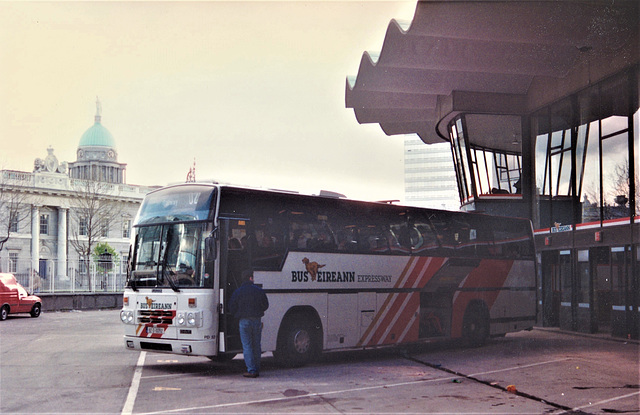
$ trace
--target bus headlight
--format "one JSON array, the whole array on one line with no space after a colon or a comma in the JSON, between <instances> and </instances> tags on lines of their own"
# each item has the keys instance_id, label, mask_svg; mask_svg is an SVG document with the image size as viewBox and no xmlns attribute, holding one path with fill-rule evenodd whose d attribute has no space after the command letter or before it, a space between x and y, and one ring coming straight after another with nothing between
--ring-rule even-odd
<instances>
[{"instance_id":1,"label":"bus headlight","mask_svg":"<svg viewBox=\"0 0 640 415\"><path fill-rule=\"evenodd\" d=\"M200 327L202 324L202 311L198 311L194 312L181 312L177 313L174 322L175 325L179 326L196 327Z\"/></svg>"},{"instance_id":2,"label":"bus headlight","mask_svg":"<svg viewBox=\"0 0 640 415\"><path fill-rule=\"evenodd\" d=\"M133 311L127 310L122 310L120 314L121 321L125 324L133 324L134 322L134 315Z\"/></svg>"}]
</instances>

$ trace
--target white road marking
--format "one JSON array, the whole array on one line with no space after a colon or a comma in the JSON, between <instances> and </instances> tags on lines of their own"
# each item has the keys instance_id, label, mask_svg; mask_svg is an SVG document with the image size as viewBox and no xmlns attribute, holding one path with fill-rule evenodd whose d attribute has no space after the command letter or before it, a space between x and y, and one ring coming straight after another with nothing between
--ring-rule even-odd
<instances>
[{"instance_id":1,"label":"white road marking","mask_svg":"<svg viewBox=\"0 0 640 415\"><path fill-rule=\"evenodd\" d=\"M521 369L531 367L554 363L570 360L573 358L564 358L555 360L542 362L519 366L502 369L484 372L477 373L465 375L469 377L474 377L484 375L501 372Z\"/></svg>"},{"instance_id":2,"label":"white road marking","mask_svg":"<svg viewBox=\"0 0 640 415\"><path fill-rule=\"evenodd\" d=\"M574 408L573 407L570 412L579 411L585 408L597 406L618 400L623 399L629 398L635 396L640 395L640 391L636 392L635 392L628 394L596 402ZM565 410L557 413L558 415L566 413L568 413L569 412Z\"/></svg>"},{"instance_id":3,"label":"white road marking","mask_svg":"<svg viewBox=\"0 0 640 415\"><path fill-rule=\"evenodd\" d=\"M121 415L132 415L134 405L139 387L143 368L146 356L146 352L142 351L137 362L136 367L129 390Z\"/></svg>"},{"instance_id":4,"label":"white road marking","mask_svg":"<svg viewBox=\"0 0 640 415\"><path fill-rule=\"evenodd\" d=\"M180 373L176 374L158 375L145 376L142 376L141 379L145 379L164 378L172 378L185 377L192 376L192 374L188 373Z\"/></svg>"},{"instance_id":5,"label":"white road marking","mask_svg":"<svg viewBox=\"0 0 640 415\"><path fill-rule=\"evenodd\" d=\"M364 391L377 389L381 389L411 385L422 383L426 383L448 381L461 378L459 376L452 376L448 377L433 379L423 379L405 382L348 389L314 393L310 393L302 395L287 397L272 398L230 403L205 406L182 408L170 410L165 410L153 412L142 413L138 415L150 415L174 413L189 411L197 411L208 410L255 404L263 403L267 403L304 398L321 397L338 394Z\"/></svg>"}]
</instances>

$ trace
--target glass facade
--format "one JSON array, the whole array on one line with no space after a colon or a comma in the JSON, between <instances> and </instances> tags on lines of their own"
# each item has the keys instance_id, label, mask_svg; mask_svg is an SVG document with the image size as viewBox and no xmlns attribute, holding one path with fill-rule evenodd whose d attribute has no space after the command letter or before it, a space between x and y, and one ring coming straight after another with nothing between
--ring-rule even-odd
<instances>
[{"instance_id":1,"label":"glass facade","mask_svg":"<svg viewBox=\"0 0 640 415\"><path fill-rule=\"evenodd\" d=\"M510 150L491 148L475 144L472 131L467 131L464 113L457 117L449 125L450 142L454 159L455 170L458 182L461 203L465 205L470 199L490 195L521 194L521 182L522 162L521 143L514 138L514 143L510 143L514 148Z\"/></svg>"},{"instance_id":2,"label":"glass facade","mask_svg":"<svg viewBox=\"0 0 640 415\"><path fill-rule=\"evenodd\" d=\"M615 336L638 338L640 333L640 205L635 198L640 188L640 86L638 65L592 84L544 107L519 117L523 126L524 141L518 144L516 132L510 147L505 134L498 138L486 136L485 130L474 118L478 114L460 113L448 123L449 135L462 208L501 215L530 217L537 232L537 242L541 268L540 292L541 304L540 324L580 332L608 332ZM510 130L515 124L505 122L503 129Z\"/></svg>"},{"instance_id":3,"label":"glass facade","mask_svg":"<svg viewBox=\"0 0 640 415\"><path fill-rule=\"evenodd\" d=\"M638 169L640 165L638 98L638 68L634 67L615 76L606 79L522 118L529 121L531 127L533 180L535 187L532 191L532 217L536 228L550 228L559 225L573 225L630 219L637 215L640 208L636 202L636 190L640 184ZM467 114L460 114L449 123L449 136L462 207L473 200L477 202L487 196L522 194L522 148L514 132L514 147L509 147L502 143L499 149L476 144L483 141L490 142L486 137L477 137L478 132L467 128Z\"/></svg>"},{"instance_id":4,"label":"glass facade","mask_svg":"<svg viewBox=\"0 0 640 415\"><path fill-rule=\"evenodd\" d=\"M584 223L601 222L632 217L636 209L635 199L637 176L635 163L630 163L636 152L633 143L638 141L638 131L633 126L638 110L637 94L633 94L633 87L637 88L637 70L629 71L594 85L573 96L538 111L531 116L532 133L535 137L535 150L534 157L536 193L539 209L539 223L535 227L542 228L551 227L558 223L575 225Z\"/></svg>"},{"instance_id":5,"label":"glass facade","mask_svg":"<svg viewBox=\"0 0 640 415\"><path fill-rule=\"evenodd\" d=\"M458 118L455 122L450 125L450 137L456 175L458 180L458 188L461 202L465 203L473 194L470 181L471 179L469 172L467 160L466 144L462 118Z\"/></svg>"}]
</instances>

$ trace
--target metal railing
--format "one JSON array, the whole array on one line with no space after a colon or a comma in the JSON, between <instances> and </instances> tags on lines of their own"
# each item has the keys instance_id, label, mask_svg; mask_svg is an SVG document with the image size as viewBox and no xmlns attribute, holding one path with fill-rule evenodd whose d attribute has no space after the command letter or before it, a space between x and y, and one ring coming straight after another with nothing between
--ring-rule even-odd
<instances>
[{"instance_id":1,"label":"metal railing","mask_svg":"<svg viewBox=\"0 0 640 415\"><path fill-rule=\"evenodd\" d=\"M13 274L21 285L29 292L36 293L67 293L122 292L126 283L126 262L122 261L105 263L101 261L68 261L61 267L57 260L40 260L38 269L34 270L30 260L14 260L10 258L1 258L0 263L0 272Z\"/></svg>"}]
</instances>

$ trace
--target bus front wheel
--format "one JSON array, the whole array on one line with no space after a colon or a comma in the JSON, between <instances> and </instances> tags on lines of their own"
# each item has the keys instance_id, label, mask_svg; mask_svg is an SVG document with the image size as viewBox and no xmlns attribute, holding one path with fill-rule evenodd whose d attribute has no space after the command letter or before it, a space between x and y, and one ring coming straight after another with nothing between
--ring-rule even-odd
<instances>
[{"instance_id":1,"label":"bus front wheel","mask_svg":"<svg viewBox=\"0 0 640 415\"><path fill-rule=\"evenodd\" d=\"M462 334L465 345L473 347L478 347L485 344L489 336L490 331L489 322L489 313L484 303L475 302L469 305L466 310L463 319L463 323Z\"/></svg>"},{"instance_id":2,"label":"bus front wheel","mask_svg":"<svg viewBox=\"0 0 640 415\"><path fill-rule=\"evenodd\" d=\"M289 320L283 326L280 332L277 346L274 355L276 362L281 366L287 366L292 367L305 365L312 360L317 354L319 350L317 328L306 319L298 317Z\"/></svg>"}]
</instances>

